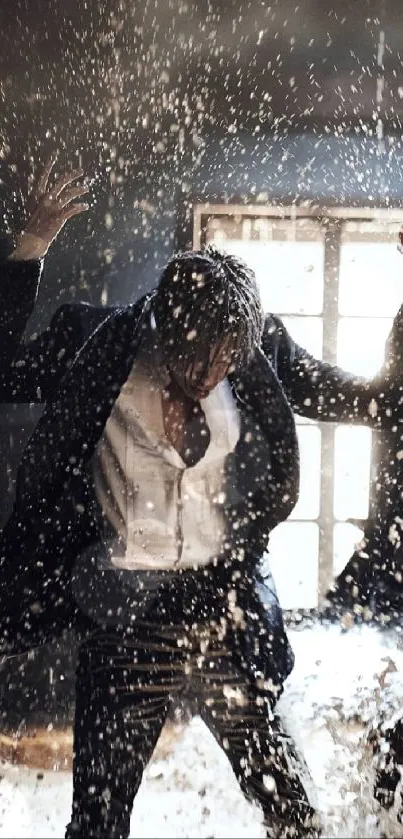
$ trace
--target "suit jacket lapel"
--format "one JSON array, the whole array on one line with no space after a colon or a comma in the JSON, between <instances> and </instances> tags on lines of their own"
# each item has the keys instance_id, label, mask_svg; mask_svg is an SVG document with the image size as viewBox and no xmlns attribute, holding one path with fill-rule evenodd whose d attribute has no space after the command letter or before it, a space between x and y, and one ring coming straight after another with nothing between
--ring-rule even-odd
<instances>
[{"instance_id":1,"label":"suit jacket lapel","mask_svg":"<svg viewBox=\"0 0 403 839\"><path fill-rule=\"evenodd\" d=\"M298 499L299 485L299 450L294 417L279 380L269 361L259 349L248 368L239 375L232 377L231 382L235 395L243 408L243 432L234 453L234 462L229 471L237 475L237 494L247 498L247 492L252 493L249 497L256 500L259 494L270 529L288 517Z\"/></svg>"},{"instance_id":2,"label":"suit jacket lapel","mask_svg":"<svg viewBox=\"0 0 403 839\"><path fill-rule=\"evenodd\" d=\"M55 400L48 404L25 450L21 463L17 481L17 500L25 504L44 501L51 496L56 485L66 476L78 474L91 456L98 441L120 390L128 376L137 352L145 316L149 309L149 299L139 304L116 311L106 317L88 339L60 384Z\"/></svg>"}]
</instances>

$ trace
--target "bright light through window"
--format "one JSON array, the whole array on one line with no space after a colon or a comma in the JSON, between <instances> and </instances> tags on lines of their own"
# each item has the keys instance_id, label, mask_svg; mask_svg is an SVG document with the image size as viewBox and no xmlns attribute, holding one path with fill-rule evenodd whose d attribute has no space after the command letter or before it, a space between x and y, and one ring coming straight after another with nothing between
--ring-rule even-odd
<instances>
[{"instance_id":1,"label":"bright light through window","mask_svg":"<svg viewBox=\"0 0 403 839\"><path fill-rule=\"evenodd\" d=\"M339 426L335 432L335 457L334 480L334 515L337 520L345 520L349 518L366 519L368 512L371 445L371 431L366 428Z\"/></svg>"},{"instance_id":2,"label":"bright light through window","mask_svg":"<svg viewBox=\"0 0 403 839\"><path fill-rule=\"evenodd\" d=\"M339 319L337 339L337 363L345 369L366 377L370 377L376 374L381 367L384 359L385 342L392 325L392 318L367 318L345 317Z\"/></svg>"},{"instance_id":3,"label":"bright light through window","mask_svg":"<svg viewBox=\"0 0 403 839\"><path fill-rule=\"evenodd\" d=\"M296 217L293 209L290 218L270 216L254 217L242 214L242 207L232 214L214 215L213 208L206 218L205 239L241 257L255 270L265 311L280 315L294 340L316 357L335 362L348 371L370 377L380 369L384 358L385 341L403 296L403 260L396 247L400 221L365 219L334 220L331 240L327 223L313 217ZM368 513L369 482L372 434L367 428L327 427L325 436L323 426L297 417L297 425L301 454L301 475L300 498L288 521L275 528L270 541L271 564L283 608L312 608L318 604L318 578L329 582L344 566L362 537L362 531L346 519L365 519ZM329 517L329 509L333 509L333 518Z\"/></svg>"},{"instance_id":4,"label":"bright light through window","mask_svg":"<svg viewBox=\"0 0 403 839\"><path fill-rule=\"evenodd\" d=\"M403 259L396 246L400 224L381 225L368 222L345 222L343 226L340 251L339 296L339 313L345 316L393 318L403 299Z\"/></svg>"}]
</instances>

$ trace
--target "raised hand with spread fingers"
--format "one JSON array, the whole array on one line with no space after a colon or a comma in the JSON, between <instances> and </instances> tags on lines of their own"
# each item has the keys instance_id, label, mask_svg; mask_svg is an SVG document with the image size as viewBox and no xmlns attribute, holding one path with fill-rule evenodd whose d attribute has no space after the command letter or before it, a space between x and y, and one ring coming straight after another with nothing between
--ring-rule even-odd
<instances>
[{"instance_id":1,"label":"raised hand with spread fingers","mask_svg":"<svg viewBox=\"0 0 403 839\"><path fill-rule=\"evenodd\" d=\"M74 170L61 176L51 188L49 184L49 178L55 162L55 158L51 158L40 174L31 193L28 203L28 211L29 217L24 229L18 237L17 246L8 259L15 260L32 260L39 259L45 256L51 244L65 224L69 219L87 210L89 205L83 202L76 203L76 199L80 198L88 192L88 187L81 183L74 183L83 177L83 169Z\"/></svg>"}]
</instances>

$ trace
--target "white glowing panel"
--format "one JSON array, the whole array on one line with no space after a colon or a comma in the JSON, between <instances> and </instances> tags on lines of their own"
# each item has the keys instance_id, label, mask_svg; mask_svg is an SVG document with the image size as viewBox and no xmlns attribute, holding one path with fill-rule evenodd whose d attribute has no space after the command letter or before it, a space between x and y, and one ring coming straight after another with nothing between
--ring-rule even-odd
<instances>
[{"instance_id":1,"label":"white glowing panel","mask_svg":"<svg viewBox=\"0 0 403 839\"><path fill-rule=\"evenodd\" d=\"M382 241L354 241L342 242L340 254L339 297L339 311L341 315L365 317L393 317L403 300L403 258L396 248L397 233L387 237Z\"/></svg>"},{"instance_id":2,"label":"white glowing panel","mask_svg":"<svg viewBox=\"0 0 403 839\"><path fill-rule=\"evenodd\" d=\"M322 242L254 242L238 241L225 244L228 250L231 244L231 251L245 260L255 272L259 284L264 310L270 312L290 312L298 314L320 314L323 306L323 269L324 247Z\"/></svg>"},{"instance_id":3,"label":"white glowing panel","mask_svg":"<svg viewBox=\"0 0 403 839\"><path fill-rule=\"evenodd\" d=\"M211 219L208 225L207 239L228 252L240 256L255 272L259 283L264 309L269 312L320 315L323 307L324 247L324 229L317 220L302 219L232 218Z\"/></svg>"},{"instance_id":4,"label":"white glowing panel","mask_svg":"<svg viewBox=\"0 0 403 839\"><path fill-rule=\"evenodd\" d=\"M363 318L349 317L340 319L338 326L337 347L337 363L345 369L361 375L370 377L377 373L383 363L385 351L385 343L392 324L392 318Z\"/></svg>"},{"instance_id":5,"label":"white glowing panel","mask_svg":"<svg viewBox=\"0 0 403 839\"><path fill-rule=\"evenodd\" d=\"M282 608L287 609L304 608L302 609L316 608L318 601L318 561L319 529L317 524L312 522L291 522L287 521L275 528L271 535L269 544L270 564Z\"/></svg>"},{"instance_id":6,"label":"white glowing panel","mask_svg":"<svg viewBox=\"0 0 403 839\"><path fill-rule=\"evenodd\" d=\"M334 530L334 562L333 569L335 577L340 574L362 539L363 535L363 531L354 524L341 522L335 525Z\"/></svg>"},{"instance_id":7,"label":"white glowing panel","mask_svg":"<svg viewBox=\"0 0 403 839\"><path fill-rule=\"evenodd\" d=\"M290 518L295 519L303 519L310 520L315 519L319 516L320 502L320 481L321 459L321 436L320 429L314 425L298 425L297 428L300 450L300 493L299 500L292 513Z\"/></svg>"},{"instance_id":8,"label":"white glowing panel","mask_svg":"<svg viewBox=\"0 0 403 839\"><path fill-rule=\"evenodd\" d=\"M341 520L349 518L366 518L368 510L371 446L371 431L366 428L341 426L336 429L335 436L334 502L334 514L336 519Z\"/></svg>"},{"instance_id":9,"label":"white glowing panel","mask_svg":"<svg viewBox=\"0 0 403 839\"><path fill-rule=\"evenodd\" d=\"M322 359L323 347L323 322L321 317L313 317L283 316L282 319L292 339L301 347L306 350L317 359Z\"/></svg>"}]
</instances>

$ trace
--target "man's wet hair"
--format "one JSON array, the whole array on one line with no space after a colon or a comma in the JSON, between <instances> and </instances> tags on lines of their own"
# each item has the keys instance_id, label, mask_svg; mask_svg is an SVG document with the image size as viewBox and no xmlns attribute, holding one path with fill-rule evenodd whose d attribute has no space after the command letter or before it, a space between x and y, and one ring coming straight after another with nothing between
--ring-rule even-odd
<instances>
[{"instance_id":1,"label":"man's wet hair","mask_svg":"<svg viewBox=\"0 0 403 839\"><path fill-rule=\"evenodd\" d=\"M167 362L174 361L185 369L201 363L207 366L211 349L227 343L234 349L238 364L244 365L251 356L255 346L260 344L263 327L264 316L255 274L240 258L225 253L210 245L199 251L188 251L177 254L166 266L160 278L154 303L154 315Z\"/></svg>"}]
</instances>

